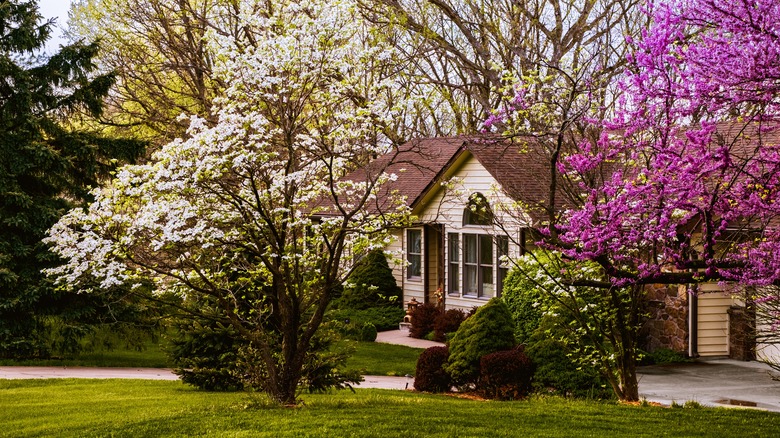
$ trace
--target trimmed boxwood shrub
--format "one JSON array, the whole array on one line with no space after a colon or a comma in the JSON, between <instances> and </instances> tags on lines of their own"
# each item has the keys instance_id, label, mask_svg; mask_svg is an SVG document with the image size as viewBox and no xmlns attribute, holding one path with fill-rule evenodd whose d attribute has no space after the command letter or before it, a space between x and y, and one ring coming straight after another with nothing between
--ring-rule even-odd
<instances>
[{"instance_id":1,"label":"trimmed boxwood shrub","mask_svg":"<svg viewBox=\"0 0 780 438\"><path fill-rule=\"evenodd\" d=\"M411 315L410 337L414 338L423 339L429 334L434 331L434 324L437 317L443 312L438 306L432 303L426 303L418 306Z\"/></svg>"},{"instance_id":2,"label":"trimmed boxwood shrub","mask_svg":"<svg viewBox=\"0 0 780 438\"><path fill-rule=\"evenodd\" d=\"M384 253L380 248L370 252L360 260L358 265L351 274L344 288L338 305L345 308L364 309L381 306L402 307L402 291L397 283Z\"/></svg>"},{"instance_id":3,"label":"trimmed boxwood shrub","mask_svg":"<svg viewBox=\"0 0 780 438\"><path fill-rule=\"evenodd\" d=\"M437 316L434 322L434 333L433 340L439 342L445 342L447 333L455 333L466 318L467 318L466 313L459 309L448 309Z\"/></svg>"},{"instance_id":4,"label":"trimmed boxwood shrub","mask_svg":"<svg viewBox=\"0 0 780 438\"><path fill-rule=\"evenodd\" d=\"M525 354L522 345L511 350L499 351L482 356L480 360L480 375L477 385L477 390L486 398L502 400L515 400L527 396L531 389L531 381L533 373L533 366L529 357Z\"/></svg>"},{"instance_id":5,"label":"trimmed boxwood shrub","mask_svg":"<svg viewBox=\"0 0 780 438\"><path fill-rule=\"evenodd\" d=\"M377 335L377 329L373 324L369 323L364 323L360 330L359 341L372 342L376 341Z\"/></svg>"},{"instance_id":6,"label":"trimmed boxwood shrub","mask_svg":"<svg viewBox=\"0 0 780 438\"><path fill-rule=\"evenodd\" d=\"M414 385L415 390L429 392L446 392L450 390L452 386L451 378L443 368L449 356L449 349L445 346L437 346L428 348L421 353L418 359L416 366Z\"/></svg>"},{"instance_id":7,"label":"trimmed boxwood shrub","mask_svg":"<svg viewBox=\"0 0 780 438\"><path fill-rule=\"evenodd\" d=\"M505 303L498 298L493 298L477 310L475 314L463 322L449 343L450 357L445 368L452 378L455 385L462 386L477 382L479 375L480 358L485 355L498 351L512 349L516 344L513 332L513 323L511 315Z\"/></svg>"}]
</instances>

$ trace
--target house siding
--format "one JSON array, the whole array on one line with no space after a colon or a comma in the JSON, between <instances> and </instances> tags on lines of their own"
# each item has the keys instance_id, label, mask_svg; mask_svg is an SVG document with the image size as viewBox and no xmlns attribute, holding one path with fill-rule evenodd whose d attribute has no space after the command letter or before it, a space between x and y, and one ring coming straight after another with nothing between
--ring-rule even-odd
<instances>
[{"instance_id":1,"label":"house siding","mask_svg":"<svg viewBox=\"0 0 780 438\"><path fill-rule=\"evenodd\" d=\"M392 270L392 272L398 286L404 289L404 268L402 263L399 261L403 259L403 233L400 229L396 231L392 232L393 241L384 248L388 259L388 263Z\"/></svg>"},{"instance_id":2,"label":"house siding","mask_svg":"<svg viewBox=\"0 0 780 438\"><path fill-rule=\"evenodd\" d=\"M468 201L469 195L479 192L486 197L498 220L506 228L516 234L519 229L518 220L505 213L501 207L511 205L512 201L501 192L497 182L483 166L469 153L462 164L455 166L455 171L449 175L450 183L446 188L442 187L429 197L421 202L415 212L421 223L443 223L445 236L450 233L487 234L495 236L507 234L498 226L489 227L483 226L463 225L463 213ZM445 247L439 249L445 257L443 275L437 276L438 272L429 272L429 289L434 292L439 286L435 283L439 277L443 282L446 308L459 308L467 310L485 303L489 297L477 298L449 294L447 280L449 273L449 256L445 241ZM405 302L414 297L419 301L424 294L417 284L412 284L405 278L404 298ZM440 255L431 253L429 257L429 269L435 270L439 267L434 258ZM494 268L493 283L493 290L497 291L498 273ZM510 243L510 256L517 256L517 250ZM493 245L493 260L496 260L496 245Z\"/></svg>"},{"instance_id":3,"label":"house siding","mask_svg":"<svg viewBox=\"0 0 780 438\"><path fill-rule=\"evenodd\" d=\"M724 291L715 283L701 284L699 289L698 304L697 333L698 331L697 350L698 354L703 357L724 356L729 356L729 338L728 309L736 303L729 293Z\"/></svg>"},{"instance_id":4,"label":"house siding","mask_svg":"<svg viewBox=\"0 0 780 438\"><path fill-rule=\"evenodd\" d=\"M404 296L404 302L408 302L411 298L415 298L420 303L424 302L424 279L426 275L426 264L422 262L421 271L421 276L409 278L407 274L408 267L406 265L406 249L408 245L407 238L407 233L403 231L402 238L402 244L403 254L402 259L404 260L402 268L402 276ZM422 248L422 260L426 260L427 254L424 242ZM415 227L411 229L423 230L422 227ZM423 231L423 243L425 238L425 234Z\"/></svg>"}]
</instances>

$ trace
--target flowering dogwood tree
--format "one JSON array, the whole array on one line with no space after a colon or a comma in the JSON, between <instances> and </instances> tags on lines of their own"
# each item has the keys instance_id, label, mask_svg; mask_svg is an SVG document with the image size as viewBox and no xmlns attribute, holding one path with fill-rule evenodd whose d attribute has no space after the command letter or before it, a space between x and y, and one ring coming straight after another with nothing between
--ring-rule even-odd
<instances>
[{"instance_id":1,"label":"flowering dogwood tree","mask_svg":"<svg viewBox=\"0 0 780 438\"><path fill-rule=\"evenodd\" d=\"M548 221L542 227L544 246L573 260L597 262L602 268L601 277L568 278L570 287L599 287L612 296L616 312L624 312L625 323L609 330L624 337L614 352L624 357L617 371L621 385L615 391L621 399L638 399L635 369L636 318L645 284L692 284L710 281L732 281L747 285L769 285L780 281L780 230L777 226L780 191L780 152L776 121L780 75L780 4L772 0L670 0L648 3L645 11L653 23L635 42L625 77L620 82L619 102L612 117L592 120L592 131L602 133L590 139L585 130L578 146L549 157L552 171L550 197L546 202ZM523 134L530 122L521 115L538 104L524 97L521 86L507 112L496 115L511 124L510 134ZM556 202L556 186L570 188L563 210Z\"/></svg>"},{"instance_id":2,"label":"flowering dogwood tree","mask_svg":"<svg viewBox=\"0 0 780 438\"><path fill-rule=\"evenodd\" d=\"M94 192L95 200L87 210L74 209L50 230L49 242L68 263L50 271L64 287L75 289L98 281L101 288L153 279L161 293L208 297L218 304L234 329L248 344L244 379L282 403L295 403L313 341L333 294L351 268L352 256L389 243L388 227L400 224L407 216L404 202L375 202L378 189L392 176L372 167L353 180L342 178L373 154L387 152L388 142L381 136L382 114L372 103L377 95L390 92L382 81L368 81L371 66L392 58L392 53L380 44L370 44L370 33L360 26L350 1L278 1L264 10L259 2L241 2L239 16L245 30L240 37L210 35L210 43L220 56L214 70L229 87L219 100L218 124L210 126L196 116L190 120L189 137L166 145L147 164L123 167L109 185Z\"/></svg>"}]
</instances>

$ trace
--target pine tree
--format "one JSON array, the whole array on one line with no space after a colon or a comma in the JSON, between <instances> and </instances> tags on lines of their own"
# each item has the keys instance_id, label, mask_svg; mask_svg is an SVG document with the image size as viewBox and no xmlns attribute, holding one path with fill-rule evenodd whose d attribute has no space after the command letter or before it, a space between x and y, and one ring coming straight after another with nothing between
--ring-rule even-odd
<instances>
[{"instance_id":1,"label":"pine tree","mask_svg":"<svg viewBox=\"0 0 780 438\"><path fill-rule=\"evenodd\" d=\"M75 44L63 47L53 56L46 58L38 55L49 37L53 22L42 22L35 1L0 1L0 357L36 356L47 353L42 341L44 316L74 308L69 298L59 295L39 271L58 262L41 241L47 231L67 209L87 200L90 186L94 186L114 168L118 161L131 161L142 153L143 145L136 141L108 139L79 128L76 119L78 114L100 116L103 100L113 82L112 74L95 75L92 59L98 50L97 44Z\"/></svg>"}]
</instances>

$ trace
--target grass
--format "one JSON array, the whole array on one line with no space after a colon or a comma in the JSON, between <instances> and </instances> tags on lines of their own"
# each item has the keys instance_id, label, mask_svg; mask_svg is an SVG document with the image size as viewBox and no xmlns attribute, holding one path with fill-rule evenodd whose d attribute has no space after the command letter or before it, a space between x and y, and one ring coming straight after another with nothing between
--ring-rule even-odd
<instances>
[{"instance_id":1,"label":"grass","mask_svg":"<svg viewBox=\"0 0 780 438\"><path fill-rule=\"evenodd\" d=\"M342 437L347 436L370 437L406 436L425 437L602 436L659 437L718 436L762 437L775 436L780 427L780 415L761 411L730 409L675 409L645 406L623 406L612 403L545 398L514 402L480 401L402 391L374 390L303 396L303 407L283 408L270 404L262 396L243 393L210 393L191 389L178 382L114 380L55 379L51 380L0 380L0 436L26 437L30 436L109 436L124 437L165 436Z\"/></svg>"},{"instance_id":2,"label":"grass","mask_svg":"<svg viewBox=\"0 0 780 438\"><path fill-rule=\"evenodd\" d=\"M46 359L24 360L0 359L0 366L66 366L73 367L77 366L90 367L131 367L164 368L168 366L168 359L158 343L151 341L147 341L141 350L131 348L119 347L111 349L97 349L91 352L86 352L61 358Z\"/></svg>"},{"instance_id":3,"label":"grass","mask_svg":"<svg viewBox=\"0 0 780 438\"><path fill-rule=\"evenodd\" d=\"M145 344L145 348L140 351L134 349L120 348L90 352L60 359L34 360L16 360L4 359L0 360L0 366L55 366L114 367L137 367L164 368L169 366L167 357L158 344L150 341ZM404 346L369 342L358 342L356 351L347 364L348 368L361 371L363 375L374 375L403 376L407 374L414 375L417 358L423 350Z\"/></svg>"},{"instance_id":4,"label":"grass","mask_svg":"<svg viewBox=\"0 0 780 438\"><path fill-rule=\"evenodd\" d=\"M347 367L350 369L360 370L361 374L368 375L397 376L414 375L417 360L423 349L412 348L405 346L371 342L358 342L356 351L347 362Z\"/></svg>"}]
</instances>

